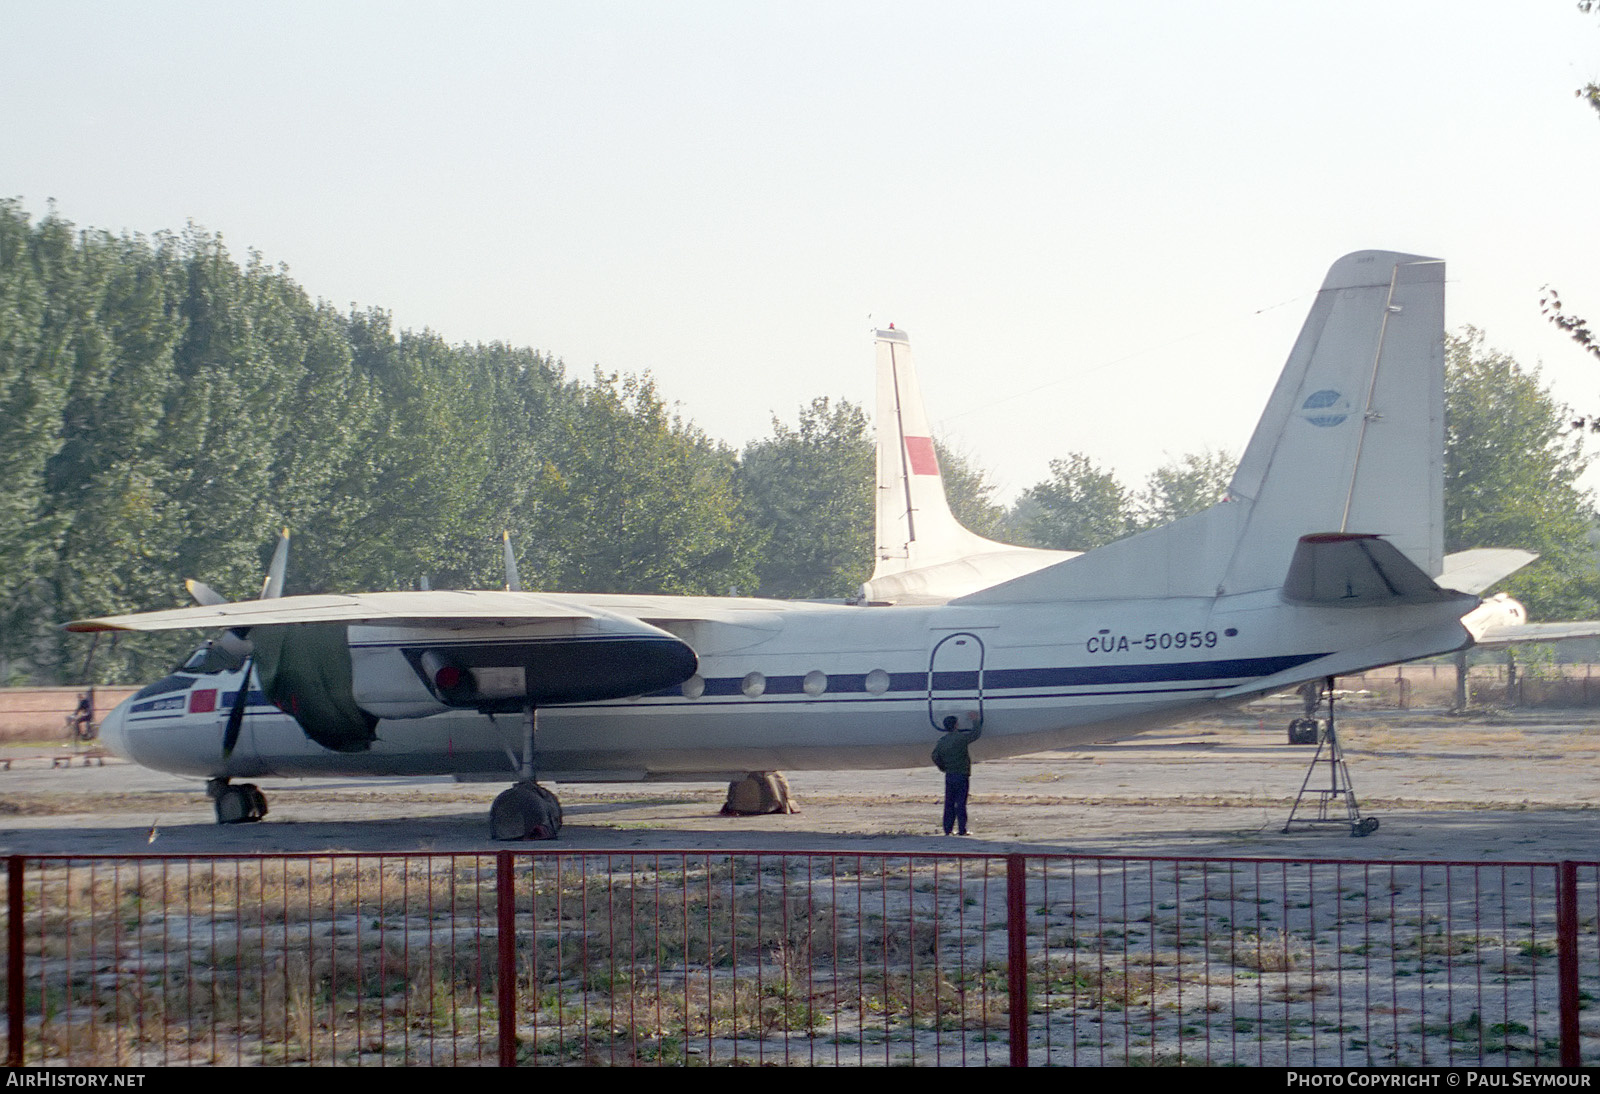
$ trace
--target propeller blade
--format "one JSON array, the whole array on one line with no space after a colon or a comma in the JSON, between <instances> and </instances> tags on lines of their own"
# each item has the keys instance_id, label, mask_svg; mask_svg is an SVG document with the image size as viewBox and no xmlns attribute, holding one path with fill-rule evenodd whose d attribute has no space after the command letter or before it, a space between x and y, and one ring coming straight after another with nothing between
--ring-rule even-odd
<instances>
[{"instance_id":1,"label":"propeller blade","mask_svg":"<svg viewBox=\"0 0 1600 1094\"><path fill-rule=\"evenodd\" d=\"M242 721L248 701L253 664L253 657L246 660L240 686L229 714L224 732L222 753L224 760L230 758L235 747L242 727Z\"/></svg>"},{"instance_id":2,"label":"propeller blade","mask_svg":"<svg viewBox=\"0 0 1600 1094\"><path fill-rule=\"evenodd\" d=\"M503 539L506 581L506 590L511 591L523 591L517 567L514 551L507 530L503 534Z\"/></svg>"},{"instance_id":3,"label":"propeller blade","mask_svg":"<svg viewBox=\"0 0 1600 1094\"><path fill-rule=\"evenodd\" d=\"M195 579L185 579L185 585L188 591L197 604L204 606L212 606L227 603L227 599L208 585Z\"/></svg>"},{"instance_id":4,"label":"propeller blade","mask_svg":"<svg viewBox=\"0 0 1600 1094\"><path fill-rule=\"evenodd\" d=\"M253 648L247 637L249 628L240 627L224 630L213 640L218 647L235 657L248 658ZM208 585L195 579L186 579L185 584L192 598L201 606L212 606L229 603L227 599Z\"/></svg>"},{"instance_id":5,"label":"propeller blade","mask_svg":"<svg viewBox=\"0 0 1600 1094\"><path fill-rule=\"evenodd\" d=\"M275 599L282 597L285 578L290 535L289 530L286 526L280 533L260 595L260 599Z\"/></svg>"}]
</instances>

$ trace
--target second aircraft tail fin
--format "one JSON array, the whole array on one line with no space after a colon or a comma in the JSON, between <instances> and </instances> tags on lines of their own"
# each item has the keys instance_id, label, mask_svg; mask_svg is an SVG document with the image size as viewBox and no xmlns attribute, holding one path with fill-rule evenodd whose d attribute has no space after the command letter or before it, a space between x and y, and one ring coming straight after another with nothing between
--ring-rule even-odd
<instances>
[{"instance_id":1,"label":"second aircraft tail fin","mask_svg":"<svg viewBox=\"0 0 1600 1094\"><path fill-rule=\"evenodd\" d=\"M1011 546L980 537L959 523L949 508L944 481L905 332L891 329L876 331L877 375L877 460L875 570L863 589L869 600L902 603L939 602L970 593L1068 559L1077 553Z\"/></svg>"}]
</instances>

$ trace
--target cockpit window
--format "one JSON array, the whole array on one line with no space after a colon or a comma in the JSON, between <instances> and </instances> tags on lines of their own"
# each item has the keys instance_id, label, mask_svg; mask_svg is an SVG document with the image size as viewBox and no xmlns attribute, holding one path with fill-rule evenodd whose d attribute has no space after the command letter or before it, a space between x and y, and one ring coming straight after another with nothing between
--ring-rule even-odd
<instances>
[{"instance_id":1,"label":"cockpit window","mask_svg":"<svg viewBox=\"0 0 1600 1094\"><path fill-rule=\"evenodd\" d=\"M134 694L133 699L142 699L155 695L178 691L188 690L195 682L196 677L172 674L146 686Z\"/></svg>"},{"instance_id":2,"label":"cockpit window","mask_svg":"<svg viewBox=\"0 0 1600 1094\"><path fill-rule=\"evenodd\" d=\"M188 659L180 667L179 671L200 674L208 674L226 671L236 671L242 667L243 659L226 650L214 641L208 640L200 645Z\"/></svg>"}]
</instances>

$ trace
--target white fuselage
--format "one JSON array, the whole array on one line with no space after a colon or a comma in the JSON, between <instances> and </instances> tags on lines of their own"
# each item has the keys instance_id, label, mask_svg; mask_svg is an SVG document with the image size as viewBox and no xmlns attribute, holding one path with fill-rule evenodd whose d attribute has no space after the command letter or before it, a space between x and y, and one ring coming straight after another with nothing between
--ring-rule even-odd
<instances>
[{"instance_id":1,"label":"white fuselage","mask_svg":"<svg viewBox=\"0 0 1600 1094\"><path fill-rule=\"evenodd\" d=\"M978 757L1010 755L1121 736L1245 699L1252 682L1278 677L1265 691L1285 686L1281 674L1337 651L1359 651L1387 643L1372 665L1445 652L1469 641L1450 605L1354 611L1287 604L1275 590L1210 598L1140 599L1030 605L888 607L700 598L570 597L574 601L639 614L688 642L700 659L697 675L668 693L538 710L535 768L541 776L633 778L752 770L876 768L922 765L945 718L984 721ZM108 717L101 730L111 750L154 769L207 777L439 774L514 776L523 738L523 716L464 709L430 713L428 692L400 650L519 637L519 627L350 627L356 701L380 719L374 746L362 752L337 753L311 742L292 718L253 696L236 751L224 762L219 742L241 676L238 671L169 678L171 690L129 699ZM1395 639L1411 644L1395 657Z\"/></svg>"}]
</instances>

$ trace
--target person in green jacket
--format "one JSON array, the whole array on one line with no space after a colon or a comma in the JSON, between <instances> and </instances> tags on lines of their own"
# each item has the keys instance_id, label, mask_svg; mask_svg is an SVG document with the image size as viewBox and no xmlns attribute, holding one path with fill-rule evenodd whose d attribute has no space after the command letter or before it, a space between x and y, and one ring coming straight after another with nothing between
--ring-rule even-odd
<instances>
[{"instance_id":1,"label":"person in green jacket","mask_svg":"<svg viewBox=\"0 0 1600 1094\"><path fill-rule=\"evenodd\" d=\"M981 718L974 715L972 728L964 730L958 728L958 719L952 715L943 720L943 733L933 749L932 758L934 765L945 774L945 800L943 818L944 833L948 836L959 825L959 835L968 835L967 805L970 786L971 761L968 749L971 744L981 737Z\"/></svg>"}]
</instances>

